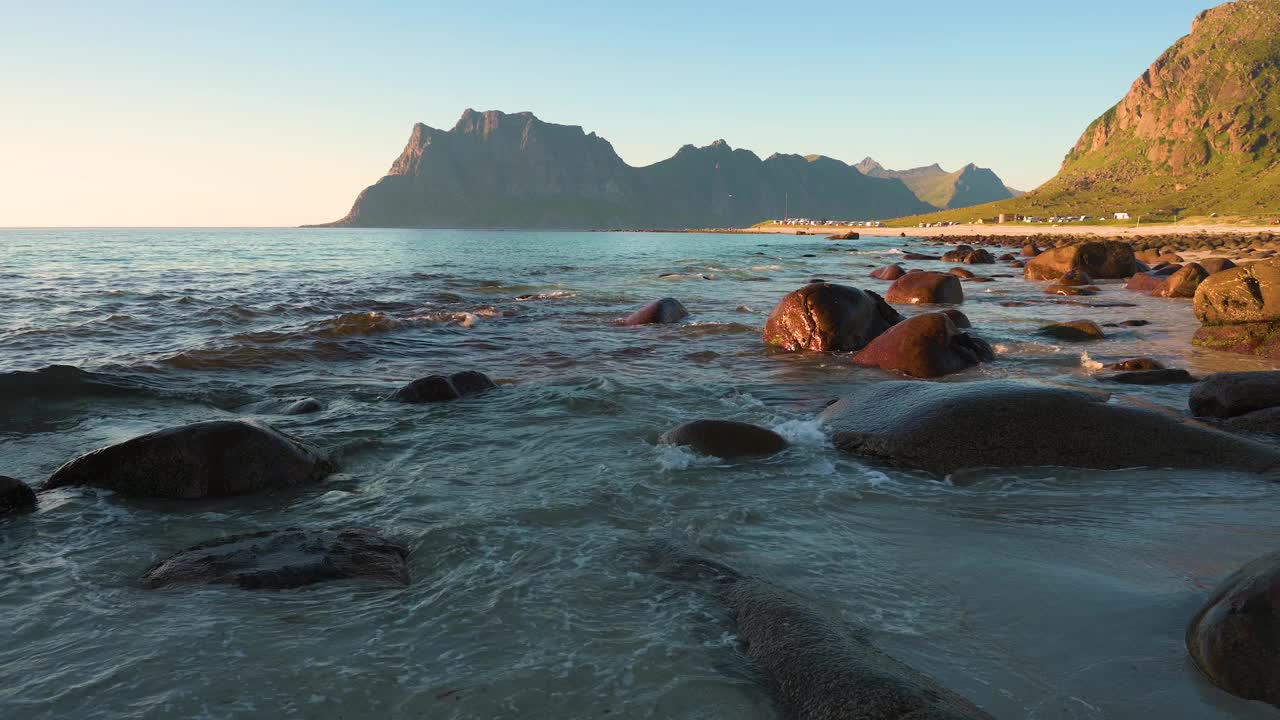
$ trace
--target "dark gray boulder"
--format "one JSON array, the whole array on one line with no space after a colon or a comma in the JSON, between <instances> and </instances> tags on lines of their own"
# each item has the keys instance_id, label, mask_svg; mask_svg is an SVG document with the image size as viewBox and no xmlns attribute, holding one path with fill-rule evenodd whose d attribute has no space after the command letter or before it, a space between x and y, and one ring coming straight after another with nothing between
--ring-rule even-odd
<instances>
[{"instance_id":1,"label":"dark gray boulder","mask_svg":"<svg viewBox=\"0 0 1280 720\"><path fill-rule=\"evenodd\" d=\"M1214 374L1205 378L1192 389L1189 399L1189 405L1193 414L1202 417L1228 418L1280 405L1280 371L1262 372L1235 372Z\"/></svg>"},{"instance_id":2,"label":"dark gray boulder","mask_svg":"<svg viewBox=\"0 0 1280 720\"><path fill-rule=\"evenodd\" d=\"M1102 380L1124 384L1142 385L1189 384L1197 381L1187 370L1166 368L1121 372L1101 377Z\"/></svg>"},{"instance_id":3,"label":"dark gray boulder","mask_svg":"<svg viewBox=\"0 0 1280 720\"><path fill-rule=\"evenodd\" d=\"M675 323L688 316L688 311L678 300L668 297L653 302L636 311L621 321L621 324L630 326L652 324L670 324Z\"/></svg>"},{"instance_id":4,"label":"dark gray boulder","mask_svg":"<svg viewBox=\"0 0 1280 720\"><path fill-rule=\"evenodd\" d=\"M1139 467L1209 468L1261 472L1280 469L1280 451L1265 444L1233 435L1153 409L1109 403L1107 394L1056 386L1010 381L947 383L896 381L866 385L829 407L820 415L838 448L888 464L943 475L967 467L1061 466L1104 469Z\"/></svg>"},{"instance_id":5,"label":"dark gray boulder","mask_svg":"<svg viewBox=\"0 0 1280 720\"><path fill-rule=\"evenodd\" d=\"M365 528L347 527L332 529L290 529L235 536L202 543L181 551L155 564L144 573L142 580L144 587L152 589L194 585L232 585L245 589L289 589L333 580L356 580L379 584L406 586L410 582L406 547Z\"/></svg>"},{"instance_id":6,"label":"dark gray boulder","mask_svg":"<svg viewBox=\"0 0 1280 720\"><path fill-rule=\"evenodd\" d=\"M37 500L35 493L26 483L8 476L0 476L0 515L8 513L28 510L35 507Z\"/></svg>"},{"instance_id":7,"label":"dark gray boulder","mask_svg":"<svg viewBox=\"0 0 1280 720\"><path fill-rule=\"evenodd\" d=\"M412 404L444 402L477 395L497 386L489 377L477 371L462 371L449 376L433 375L415 380L400 388L387 399Z\"/></svg>"},{"instance_id":8,"label":"dark gray boulder","mask_svg":"<svg viewBox=\"0 0 1280 720\"><path fill-rule=\"evenodd\" d=\"M281 411L281 415L299 415L315 413L323 410L323 405L317 400L313 398L307 397L292 402Z\"/></svg>"},{"instance_id":9,"label":"dark gray boulder","mask_svg":"<svg viewBox=\"0 0 1280 720\"><path fill-rule=\"evenodd\" d=\"M734 627L743 652L779 707L781 716L793 720L885 719L912 720L990 720L991 716L931 678L879 650L865 636L804 597L668 542L661 542L649 549L656 572L675 580L694 583L712 596Z\"/></svg>"},{"instance_id":10,"label":"dark gray boulder","mask_svg":"<svg viewBox=\"0 0 1280 720\"><path fill-rule=\"evenodd\" d=\"M1210 681L1227 692L1247 699L1261 701L1280 707L1280 592L1280 551L1252 561L1220 583L1190 622L1185 635L1186 647L1195 664Z\"/></svg>"},{"instance_id":11,"label":"dark gray boulder","mask_svg":"<svg viewBox=\"0 0 1280 720\"><path fill-rule=\"evenodd\" d=\"M192 424L153 432L85 454L63 465L45 482L45 488L81 485L105 488L127 496L182 499L226 497L287 488L320 481L336 469L324 451L258 421L218 420Z\"/></svg>"},{"instance_id":12,"label":"dark gray boulder","mask_svg":"<svg viewBox=\"0 0 1280 720\"><path fill-rule=\"evenodd\" d=\"M779 452L787 447L787 441L771 430L743 422L723 420L697 420L684 424L662 435L658 443L689 447L702 454L727 459L739 457L769 455Z\"/></svg>"}]
</instances>

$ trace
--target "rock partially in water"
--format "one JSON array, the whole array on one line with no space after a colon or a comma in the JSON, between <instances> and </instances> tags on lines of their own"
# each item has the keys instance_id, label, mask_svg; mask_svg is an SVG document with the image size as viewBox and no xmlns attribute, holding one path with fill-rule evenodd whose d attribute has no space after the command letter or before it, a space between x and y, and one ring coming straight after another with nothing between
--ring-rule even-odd
<instances>
[{"instance_id":1,"label":"rock partially in water","mask_svg":"<svg viewBox=\"0 0 1280 720\"><path fill-rule=\"evenodd\" d=\"M879 268L871 273L871 277L878 279L892 281L896 280L906 274L906 270L901 265L893 264Z\"/></svg>"},{"instance_id":2,"label":"rock partially in water","mask_svg":"<svg viewBox=\"0 0 1280 720\"><path fill-rule=\"evenodd\" d=\"M825 239L834 241L851 240L856 240L860 239L860 234L855 231L848 231L848 232L830 235Z\"/></svg>"},{"instance_id":3,"label":"rock partially in water","mask_svg":"<svg viewBox=\"0 0 1280 720\"><path fill-rule=\"evenodd\" d=\"M1151 358L1144 357L1140 358L1132 358L1108 365L1107 369L1116 371L1129 372L1157 370L1165 369L1165 365L1157 360Z\"/></svg>"},{"instance_id":4,"label":"rock partially in water","mask_svg":"<svg viewBox=\"0 0 1280 720\"><path fill-rule=\"evenodd\" d=\"M332 529L292 529L260 532L205 542L182 551L154 565L143 574L143 587L154 589L196 585L232 585L245 589L290 589L327 581L354 580L383 585L406 586L410 583L406 547L365 528L347 527Z\"/></svg>"},{"instance_id":5,"label":"rock partially in water","mask_svg":"<svg viewBox=\"0 0 1280 720\"><path fill-rule=\"evenodd\" d=\"M1105 339L1105 334L1097 324L1088 320L1075 320L1070 322L1057 323L1042 327L1037 333L1066 341L1089 341Z\"/></svg>"},{"instance_id":6,"label":"rock partially in water","mask_svg":"<svg viewBox=\"0 0 1280 720\"><path fill-rule=\"evenodd\" d=\"M1041 252L1039 248L1034 244L1029 243L1023 246L1021 253L1022 257L1031 258L1038 256Z\"/></svg>"},{"instance_id":7,"label":"rock partially in water","mask_svg":"<svg viewBox=\"0 0 1280 720\"><path fill-rule=\"evenodd\" d=\"M993 361L995 356L991 346L983 340L960 330L945 313L928 313L904 320L874 340L852 359L855 364L900 372L916 378L934 378L963 371L980 363Z\"/></svg>"},{"instance_id":8,"label":"rock partially in water","mask_svg":"<svg viewBox=\"0 0 1280 720\"><path fill-rule=\"evenodd\" d=\"M951 262L969 264L994 264L996 260L994 256L988 251L984 249L975 249L968 246L961 246L956 249L944 254L941 259L946 262Z\"/></svg>"},{"instance_id":9,"label":"rock partially in water","mask_svg":"<svg viewBox=\"0 0 1280 720\"><path fill-rule=\"evenodd\" d=\"M1056 280L1056 284L1062 286L1075 287L1079 287L1092 285L1093 281L1091 277L1084 270L1076 268L1068 271L1061 276Z\"/></svg>"},{"instance_id":10,"label":"rock partially in water","mask_svg":"<svg viewBox=\"0 0 1280 720\"><path fill-rule=\"evenodd\" d=\"M1229 418L1273 407L1280 406L1280 371L1262 372L1235 372L1214 374L1205 378L1192 389L1189 399L1189 407L1193 414L1200 417Z\"/></svg>"},{"instance_id":11,"label":"rock partially in water","mask_svg":"<svg viewBox=\"0 0 1280 720\"><path fill-rule=\"evenodd\" d=\"M967 315L958 309L954 308L946 308L940 312L950 318L957 328L964 329L968 329L973 327L971 322Z\"/></svg>"},{"instance_id":12,"label":"rock partially in water","mask_svg":"<svg viewBox=\"0 0 1280 720\"><path fill-rule=\"evenodd\" d=\"M197 423L153 432L85 454L63 465L45 483L46 488L82 485L109 489L126 496L157 498L189 499L226 497L288 488L320 481L336 469L324 451L260 422L240 420L218 420Z\"/></svg>"},{"instance_id":13,"label":"rock partially in water","mask_svg":"<svg viewBox=\"0 0 1280 720\"><path fill-rule=\"evenodd\" d=\"M1221 423L1222 427L1235 432L1246 432L1270 435L1280 435L1280 405L1239 415L1228 419Z\"/></svg>"},{"instance_id":14,"label":"rock partially in water","mask_svg":"<svg viewBox=\"0 0 1280 720\"><path fill-rule=\"evenodd\" d=\"M922 260L940 260L940 256L933 256L925 254L910 252L902 254L902 259L910 261L915 260L917 261Z\"/></svg>"},{"instance_id":15,"label":"rock partially in water","mask_svg":"<svg viewBox=\"0 0 1280 720\"><path fill-rule=\"evenodd\" d=\"M462 371L447 377L442 375L433 375L415 380L402 387L390 396L389 400L413 404L445 402L477 395L497 386L489 377L477 371Z\"/></svg>"},{"instance_id":16,"label":"rock partially in water","mask_svg":"<svg viewBox=\"0 0 1280 720\"><path fill-rule=\"evenodd\" d=\"M920 720L991 720L991 716L931 678L889 656L871 644L865 631L855 631L841 618L823 611L815 602L670 542L659 542L649 549L656 572L674 580L688 582L711 596L732 623L743 653L778 705L781 717L799 720L839 720L845 718Z\"/></svg>"},{"instance_id":17,"label":"rock partially in water","mask_svg":"<svg viewBox=\"0 0 1280 720\"><path fill-rule=\"evenodd\" d=\"M955 276L962 279L970 279L976 277L975 273L966 269L957 267L947 270L948 274Z\"/></svg>"},{"instance_id":18,"label":"rock partially in water","mask_svg":"<svg viewBox=\"0 0 1280 720\"><path fill-rule=\"evenodd\" d=\"M1200 260L1199 264L1211 275L1231 269L1237 266L1231 259L1220 257L1211 257Z\"/></svg>"},{"instance_id":19,"label":"rock partially in water","mask_svg":"<svg viewBox=\"0 0 1280 720\"><path fill-rule=\"evenodd\" d=\"M1133 249L1129 244L1119 241L1098 241L1081 243L1052 249L1039 254L1027 262L1024 273L1027 280L1054 280L1073 270L1081 270L1094 279L1116 279L1132 277L1137 271Z\"/></svg>"},{"instance_id":20,"label":"rock partially in water","mask_svg":"<svg viewBox=\"0 0 1280 720\"><path fill-rule=\"evenodd\" d=\"M1053 284L1045 288L1044 293L1051 295L1074 297L1094 296L1099 292L1099 288L1092 286L1081 287L1077 286L1068 286Z\"/></svg>"},{"instance_id":21,"label":"rock partially in water","mask_svg":"<svg viewBox=\"0 0 1280 720\"><path fill-rule=\"evenodd\" d=\"M323 406L318 400L309 397L297 400L291 403L281 411L281 415L299 415L315 413L324 410Z\"/></svg>"},{"instance_id":22,"label":"rock partially in water","mask_svg":"<svg viewBox=\"0 0 1280 720\"><path fill-rule=\"evenodd\" d=\"M37 498L33 490L25 483L17 479L6 476L0 476L0 515L33 509L37 502Z\"/></svg>"},{"instance_id":23,"label":"rock partially in water","mask_svg":"<svg viewBox=\"0 0 1280 720\"><path fill-rule=\"evenodd\" d=\"M784 438L771 430L747 423L724 420L694 420L667 432L659 438L659 443L663 444L689 447L700 454L727 459L741 457L770 455L784 450L788 444Z\"/></svg>"},{"instance_id":24,"label":"rock partially in water","mask_svg":"<svg viewBox=\"0 0 1280 720\"><path fill-rule=\"evenodd\" d=\"M1158 277L1154 275L1146 273L1136 273L1129 280L1125 287L1127 290L1139 292L1150 295L1158 295L1166 286L1166 278Z\"/></svg>"},{"instance_id":25,"label":"rock partially in water","mask_svg":"<svg viewBox=\"0 0 1280 720\"><path fill-rule=\"evenodd\" d=\"M1169 276L1164 282L1164 286L1159 293L1159 297L1176 298L1193 298L1200 284L1210 276L1207 270L1197 263L1192 262L1187 264Z\"/></svg>"},{"instance_id":26,"label":"rock partially in water","mask_svg":"<svg viewBox=\"0 0 1280 720\"><path fill-rule=\"evenodd\" d=\"M1125 384L1143 385L1189 384L1197 381L1184 369L1152 369L1121 372L1113 375L1101 377L1103 380Z\"/></svg>"},{"instance_id":27,"label":"rock partially in water","mask_svg":"<svg viewBox=\"0 0 1280 720\"><path fill-rule=\"evenodd\" d=\"M688 311L679 301L670 297L666 297L653 302L636 311L621 321L622 325L631 326L651 324L673 324L688 316Z\"/></svg>"},{"instance_id":28,"label":"rock partially in water","mask_svg":"<svg viewBox=\"0 0 1280 720\"><path fill-rule=\"evenodd\" d=\"M1280 452L1268 445L1226 433L1153 409L1108 403L1106 393L1012 381L949 383L894 381L864 386L821 413L837 448L891 465L944 475L963 468L1037 466L1060 466L1105 469L1140 467L1204 468L1260 472L1280 469Z\"/></svg>"},{"instance_id":29,"label":"rock partially in water","mask_svg":"<svg viewBox=\"0 0 1280 720\"><path fill-rule=\"evenodd\" d=\"M1193 337L1193 344L1212 349L1280 358L1280 260L1268 259L1212 274L1200 284L1195 294L1194 311L1202 326Z\"/></svg>"},{"instance_id":30,"label":"rock partially in water","mask_svg":"<svg viewBox=\"0 0 1280 720\"><path fill-rule=\"evenodd\" d=\"M964 293L958 277L945 273L928 271L908 273L894 282L886 292L885 299L888 303L909 304L959 304L964 302Z\"/></svg>"},{"instance_id":31,"label":"rock partially in water","mask_svg":"<svg viewBox=\"0 0 1280 720\"><path fill-rule=\"evenodd\" d=\"M783 297L772 311L765 325L763 339L766 344L790 351L813 351L834 352L859 350L890 327L901 320L901 316L876 293L847 286L825 283L807 285Z\"/></svg>"},{"instance_id":32,"label":"rock partially in water","mask_svg":"<svg viewBox=\"0 0 1280 720\"><path fill-rule=\"evenodd\" d=\"M1269 703L1280 708L1280 551L1259 558L1247 564L1219 584L1199 611L1193 616L1185 635L1186 646L1194 663L1213 684L1236 696Z\"/></svg>"}]
</instances>

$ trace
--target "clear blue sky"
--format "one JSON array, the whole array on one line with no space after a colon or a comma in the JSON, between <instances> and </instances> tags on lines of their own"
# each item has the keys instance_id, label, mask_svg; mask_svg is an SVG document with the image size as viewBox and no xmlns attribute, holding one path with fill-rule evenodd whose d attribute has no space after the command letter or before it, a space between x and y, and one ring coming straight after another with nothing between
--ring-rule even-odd
<instances>
[{"instance_id":1,"label":"clear blue sky","mask_svg":"<svg viewBox=\"0 0 1280 720\"><path fill-rule=\"evenodd\" d=\"M659 161L685 143L706 144L718 138L758 152L821 153L854 162L869 154L895 169L937 162L950 170L970 161L994 168L1012 186L1030 188L1049 178L1087 123L1117 101L1146 66L1181 35L1208 0L1075 0L1069 3L952 0L737 2L552 3L536 2L81 2L0 0L0 225L283 225L330 220L345 214L358 191L382 175L403 146L415 121L449 128L464 108L532 111L547 121L579 125L606 137L633 166Z\"/></svg>"}]
</instances>

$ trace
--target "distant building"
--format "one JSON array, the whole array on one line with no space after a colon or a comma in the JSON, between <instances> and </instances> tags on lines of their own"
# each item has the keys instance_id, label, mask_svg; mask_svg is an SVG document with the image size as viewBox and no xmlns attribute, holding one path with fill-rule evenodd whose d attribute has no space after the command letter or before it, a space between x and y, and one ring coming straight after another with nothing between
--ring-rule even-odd
<instances>
[{"instance_id":1,"label":"distant building","mask_svg":"<svg viewBox=\"0 0 1280 720\"><path fill-rule=\"evenodd\" d=\"M1126 212L1118 212L1114 214L1114 220L1127 220L1131 219L1130 213Z\"/></svg>"}]
</instances>

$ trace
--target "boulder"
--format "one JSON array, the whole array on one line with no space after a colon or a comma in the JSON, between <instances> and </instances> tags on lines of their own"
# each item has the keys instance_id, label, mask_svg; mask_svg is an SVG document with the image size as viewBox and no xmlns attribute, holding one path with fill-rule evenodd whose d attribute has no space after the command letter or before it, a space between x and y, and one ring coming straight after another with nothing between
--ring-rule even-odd
<instances>
[{"instance_id":1,"label":"boulder","mask_svg":"<svg viewBox=\"0 0 1280 720\"><path fill-rule=\"evenodd\" d=\"M1236 416L1221 422L1221 426L1236 432L1247 432L1271 435L1280 435L1280 405Z\"/></svg>"},{"instance_id":2,"label":"boulder","mask_svg":"<svg viewBox=\"0 0 1280 720\"><path fill-rule=\"evenodd\" d=\"M368 529L352 527L329 529L289 529L234 536L195 545L154 564L143 574L142 585L150 589L197 585L232 585L244 589L290 589L327 581L354 580L382 585L407 586L410 580L407 562L408 551L402 544L387 539Z\"/></svg>"},{"instance_id":3,"label":"boulder","mask_svg":"<svg viewBox=\"0 0 1280 720\"><path fill-rule=\"evenodd\" d=\"M1183 268L1182 264L1172 264L1164 263L1154 267L1150 270L1150 274L1158 278L1168 278Z\"/></svg>"},{"instance_id":4,"label":"boulder","mask_svg":"<svg viewBox=\"0 0 1280 720\"><path fill-rule=\"evenodd\" d=\"M1017 256L1012 253L1005 253L995 258L1000 262L1012 262L1017 260Z\"/></svg>"},{"instance_id":5,"label":"boulder","mask_svg":"<svg viewBox=\"0 0 1280 720\"><path fill-rule=\"evenodd\" d=\"M662 444L688 447L701 454L726 459L741 457L771 455L783 450L789 445L785 439L771 430L747 423L724 420L696 420L684 424L662 435L658 442Z\"/></svg>"},{"instance_id":6,"label":"boulder","mask_svg":"<svg viewBox=\"0 0 1280 720\"><path fill-rule=\"evenodd\" d=\"M449 376L437 375L429 376L412 381L399 389L388 398L389 400L413 404L444 402L477 395L483 392L496 387L492 380L479 371L462 371Z\"/></svg>"},{"instance_id":7,"label":"boulder","mask_svg":"<svg viewBox=\"0 0 1280 720\"><path fill-rule=\"evenodd\" d=\"M901 316L876 293L829 283L809 284L783 297L775 307L765 325L763 339L766 344L790 351L804 350L834 352L859 350L890 327L901 320Z\"/></svg>"},{"instance_id":8,"label":"boulder","mask_svg":"<svg viewBox=\"0 0 1280 720\"><path fill-rule=\"evenodd\" d=\"M820 414L837 448L891 465L944 475L966 467L1063 466L1102 469L1153 467L1224 469L1262 472L1280 469L1280 452L1266 444L1213 429L1155 409L1108 403L1106 393L1012 381L985 381L958 383L891 381L862 386Z\"/></svg>"},{"instance_id":9,"label":"boulder","mask_svg":"<svg viewBox=\"0 0 1280 720\"><path fill-rule=\"evenodd\" d=\"M1146 273L1136 273L1131 277L1126 285L1126 289L1150 295L1156 295L1163 291L1166 286L1166 279Z\"/></svg>"},{"instance_id":10,"label":"boulder","mask_svg":"<svg viewBox=\"0 0 1280 720\"><path fill-rule=\"evenodd\" d=\"M1016 260L1010 263L1009 262L1009 267L1015 269L1025 269L1025 262L1018 260Z\"/></svg>"},{"instance_id":11,"label":"boulder","mask_svg":"<svg viewBox=\"0 0 1280 720\"><path fill-rule=\"evenodd\" d=\"M886 266L882 267L872 272L871 277L878 279L892 281L896 280L906 274L906 270L900 265L896 264Z\"/></svg>"},{"instance_id":12,"label":"boulder","mask_svg":"<svg viewBox=\"0 0 1280 720\"><path fill-rule=\"evenodd\" d=\"M913 260L919 261L920 260L940 260L941 257L911 252L902 254L902 259L910 261Z\"/></svg>"},{"instance_id":13,"label":"boulder","mask_svg":"<svg viewBox=\"0 0 1280 720\"><path fill-rule=\"evenodd\" d=\"M1183 369L1153 369L1123 372L1100 378L1107 381L1125 384L1143 385L1188 384L1196 382L1196 379Z\"/></svg>"},{"instance_id":14,"label":"boulder","mask_svg":"<svg viewBox=\"0 0 1280 720\"><path fill-rule=\"evenodd\" d=\"M955 308L948 308L940 312L950 318L957 328L966 329L973 327L970 319L962 312Z\"/></svg>"},{"instance_id":15,"label":"boulder","mask_svg":"<svg viewBox=\"0 0 1280 720\"><path fill-rule=\"evenodd\" d=\"M1092 296L1097 294L1100 290L1095 286L1086 287L1066 286L1054 284L1045 287L1044 294L1063 296Z\"/></svg>"},{"instance_id":16,"label":"boulder","mask_svg":"<svg viewBox=\"0 0 1280 720\"><path fill-rule=\"evenodd\" d=\"M1159 297L1178 298L1193 298L1199 286L1210 275L1199 263L1188 263L1167 278L1159 293Z\"/></svg>"},{"instance_id":17,"label":"boulder","mask_svg":"<svg viewBox=\"0 0 1280 720\"><path fill-rule=\"evenodd\" d=\"M1211 257L1200 260L1199 264L1211 275L1237 267L1233 261L1227 258L1219 257Z\"/></svg>"},{"instance_id":18,"label":"boulder","mask_svg":"<svg viewBox=\"0 0 1280 720\"><path fill-rule=\"evenodd\" d=\"M889 303L910 304L961 304L965 298L958 278L950 274L929 271L925 272L908 273L893 283L886 293L885 298Z\"/></svg>"},{"instance_id":19,"label":"boulder","mask_svg":"<svg viewBox=\"0 0 1280 720\"><path fill-rule=\"evenodd\" d=\"M1143 357L1127 359L1107 366L1107 369L1116 371L1129 372L1165 369L1165 366L1159 361L1152 358Z\"/></svg>"},{"instance_id":20,"label":"boulder","mask_svg":"<svg viewBox=\"0 0 1280 720\"><path fill-rule=\"evenodd\" d=\"M826 239L831 241L854 240L860 239L860 233L853 231L843 233L830 235Z\"/></svg>"},{"instance_id":21,"label":"boulder","mask_svg":"<svg viewBox=\"0 0 1280 720\"><path fill-rule=\"evenodd\" d=\"M961 245L955 249L944 254L941 259L946 262L973 264L993 264L995 260L991 253L984 249L975 249L967 245Z\"/></svg>"},{"instance_id":22,"label":"boulder","mask_svg":"<svg viewBox=\"0 0 1280 720\"><path fill-rule=\"evenodd\" d=\"M1074 269L1065 273L1056 280L1056 284L1062 286L1079 287L1092 285L1093 281L1087 273L1080 269Z\"/></svg>"},{"instance_id":23,"label":"boulder","mask_svg":"<svg viewBox=\"0 0 1280 720\"><path fill-rule=\"evenodd\" d=\"M949 274L962 279L968 279L973 278L977 275L971 271L963 268L956 267L947 271Z\"/></svg>"},{"instance_id":24,"label":"boulder","mask_svg":"<svg viewBox=\"0 0 1280 720\"><path fill-rule=\"evenodd\" d=\"M0 476L0 515L33 509L37 502L37 498L33 490L22 481L6 476Z\"/></svg>"},{"instance_id":25,"label":"boulder","mask_svg":"<svg viewBox=\"0 0 1280 720\"><path fill-rule=\"evenodd\" d=\"M932 378L959 372L983 362L991 362L996 358L991 346L981 339L959 330L945 313L928 313L907 319L886 331L853 357L854 364L901 372L916 378Z\"/></svg>"},{"instance_id":26,"label":"boulder","mask_svg":"<svg viewBox=\"0 0 1280 720\"><path fill-rule=\"evenodd\" d=\"M653 324L673 324L688 316L688 311L678 300L668 297L653 302L636 311L621 321L622 325L631 326Z\"/></svg>"},{"instance_id":27,"label":"boulder","mask_svg":"<svg viewBox=\"0 0 1280 720\"><path fill-rule=\"evenodd\" d=\"M1039 248L1034 244L1025 244L1021 252L1022 257L1031 258L1038 256L1041 252Z\"/></svg>"},{"instance_id":28,"label":"boulder","mask_svg":"<svg viewBox=\"0 0 1280 720\"><path fill-rule=\"evenodd\" d=\"M1240 372L1218 373L1206 377L1192 389L1189 398L1189 406L1192 413L1200 417L1229 418L1273 407L1280 406L1280 371Z\"/></svg>"},{"instance_id":29,"label":"boulder","mask_svg":"<svg viewBox=\"0 0 1280 720\"><path fill-rule=\"evenodd\" d=\"M335 470L335 464L319 449L260 422L240 420L215 420L160 430L85 454L63 465L45 482L45 488L72 486L90 486L109 489L126 496L157 498L190 499L226 497L288 488L318 482Z\"/></svg>"},{"instance_id":30,"label":"boulder","mask_svg":"<svg viewBox=\"0 0 1280 720\"><path fill-rule=\"evenodd\" d=\"M1054 280L1073 270L1081 270L1094 279L1115 279L1132 277L1136 271L1134 254L1131 246L1121 241L1098 241L1065 246L1046 251L1027 262L1024 273L1027 280Z\"/></svg>"},{"instance_id":31,"label":"boulder","mask_svg":"<svg viewBox=\"0 0 1280 720\"><path fill-rule=\"evenodd\" d=\"M298 415L309 414L322 411L324 406L317 400L309 397L294 401L282 409L281 415Z\"/></svg>"},{"instance_id":32,"label":"boulder","mask_svg":"<svg viewBox=\"0 0 1280 720\"><path fill-rule=\"evenodd\" d=\"M1194 311L1201 323L1207 325L1258 323L1272 323L1280 321L1280 260L1266 260L1223 271L1212 275L1201 283L1195 295Z\"/></svg>"},{"instance_id":33,"label":"boulder","mask_svg":"<svg viewBox=\"0 0 1280 720\"><path fill-rule=\"evenodd\" d=\"M1070 322L1057 323L1041 327L1038 333L1044 335L1067 341L1088 341L1105 339L1105 334L1097 324L1088 320L1075 320Z\"/></svg>"},{"instance_id":34,"label":"boulder","mask_svg":"<svg viewBox=\"0 0 1280 720\"><path fill-rule=\"evenodd\" d=\"M1193 617L1185 633L1186 647L1194 663L1213 684L1234 695L1280 707L1280 553L1273 553L1252 561L1222 581L1212 592L1207 601Z\"/></svg>"}]
</instances>

